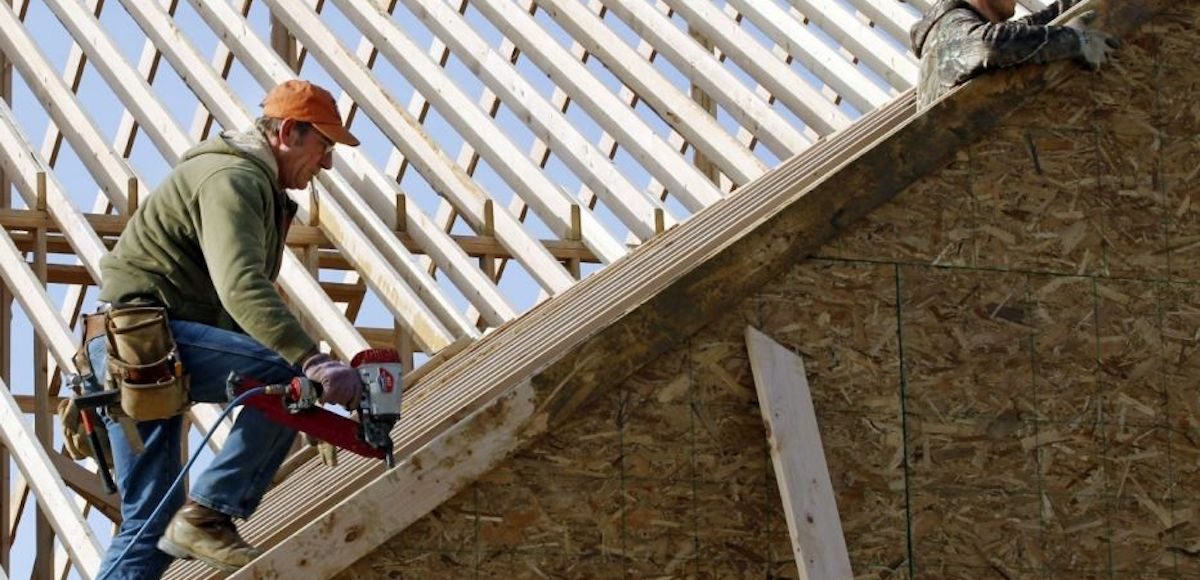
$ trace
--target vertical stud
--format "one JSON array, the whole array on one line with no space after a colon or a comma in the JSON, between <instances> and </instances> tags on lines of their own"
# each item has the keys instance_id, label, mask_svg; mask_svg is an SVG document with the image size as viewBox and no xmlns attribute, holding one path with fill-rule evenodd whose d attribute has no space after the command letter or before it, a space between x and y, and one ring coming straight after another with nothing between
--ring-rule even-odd
<instances>
[{"instance_id":1,"label":"vertical stud","mask_svg":"<svg viewBox=\"0 0 1200 580\"><path fill-rule=\"evenodd\" d=\"M581 242L582 238L581 213L581 207L577 204L572 204L570 212L570 228L567 236L569 241L576 242ZM578 258L568 258L566 266L569 272L577 280L581 278L581 260Z\"/></svg>"}]
</instances>

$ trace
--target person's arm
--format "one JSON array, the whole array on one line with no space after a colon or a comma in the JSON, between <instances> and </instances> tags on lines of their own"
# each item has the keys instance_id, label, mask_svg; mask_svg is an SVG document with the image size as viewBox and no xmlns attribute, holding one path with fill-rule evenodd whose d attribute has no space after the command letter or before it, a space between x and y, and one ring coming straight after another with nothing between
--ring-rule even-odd
<instances>
[{"instance_id":1,"label":"person's arm","mask_svg":"<svg viewBox=\"0 0 1200 580\"><path fill-rule=\"evenodd\" d=\"M1082 42L1078 31L1069 27L1033 25L1017 21L990 23L967 19L966 22L945 23L950 26L957 24L964 27L963 38L977 51L984 69L994 69L1014 66L1028 62L1043 63L1082 56Z\"/></svg>"},{"instance_id":2,"label":"person's arm","mask_svg":"<svg viewBox=\"0 0 1200 580\"><path fill-rule=\"evenodd\" d=\"M1077 4L1083 0L1057 0L1042 10L1035 12L1016 20L1015 22L1033 25L1046 25L1054 20Z\"/></svg>"},{"instance_id":3,"label":"person's arm","mask_svg":"<svg viewBox=\"0 0 1200 580\"><path fill-rule=\"evenodd\" d=\"M244 169L230 168L216 172L205 181L198 195L200 243L212 281L224 308L247 334L293 363L300 363L303 356L315 352L316 345L286 306L266 271L265 224L272 222L266 200L270 199L272 191L262 191L264 184Z\"/></svg>"}]
</instances>

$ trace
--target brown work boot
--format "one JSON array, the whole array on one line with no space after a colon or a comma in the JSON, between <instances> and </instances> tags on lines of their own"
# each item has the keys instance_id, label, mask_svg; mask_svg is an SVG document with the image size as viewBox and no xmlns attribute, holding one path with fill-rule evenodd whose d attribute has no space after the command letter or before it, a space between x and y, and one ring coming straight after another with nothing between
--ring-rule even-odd
<instances>
[{"instance_id":1,"label":"brown work boot","mask_svg":"<svg viewBox=\"0 0 1200 580\"><path fill-rule=\"evenodd\" d=\"M171 520L166 531L157 543L158 549L176 558L187 559L197 559L224 571L236 571L263 553L247 543L239 535L230 516L189 500L178 510Z\"/></svg>"}]
</instances>

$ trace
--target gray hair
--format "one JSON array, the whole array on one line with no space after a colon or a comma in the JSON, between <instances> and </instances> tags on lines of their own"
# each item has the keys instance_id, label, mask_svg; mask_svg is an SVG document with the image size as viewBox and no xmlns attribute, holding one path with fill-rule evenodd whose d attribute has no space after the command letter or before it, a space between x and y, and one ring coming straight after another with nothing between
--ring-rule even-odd
<instances>
[{"instance_id":1,"label":"gray hair","mask_svg":"<svg viewBox=\"0 0 1200 580\"><path fill-rule=\"evenodd\" d=\"M255 129L269 142L272 136L277 134L283 119L274 117L262 116L255 120L254 125ZM312 127L311 123L302 121L295 121L294 130L298 131L300 136L304 136Z\"/></svg>"}]
</instances>

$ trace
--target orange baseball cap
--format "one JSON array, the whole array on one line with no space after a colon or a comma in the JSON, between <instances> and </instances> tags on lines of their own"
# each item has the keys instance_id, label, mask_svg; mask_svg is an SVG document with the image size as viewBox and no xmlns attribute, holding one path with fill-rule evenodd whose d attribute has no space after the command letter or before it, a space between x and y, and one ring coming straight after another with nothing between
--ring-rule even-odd
<instances>
[{"instance_id":1,"label":"orange baseball cap","mask_svg":"<svg viewBox=\"0 0 1200 580\"><path fill-rule=\"evenodd\" d=\"M264 116L308 122L332 141L352 146L359 146L359 140L348 131L343 124L333 96L326 90L310 82L301 80L289 80L278 85L269 92L261 103Z\"/></svg>"}]
</instances>

